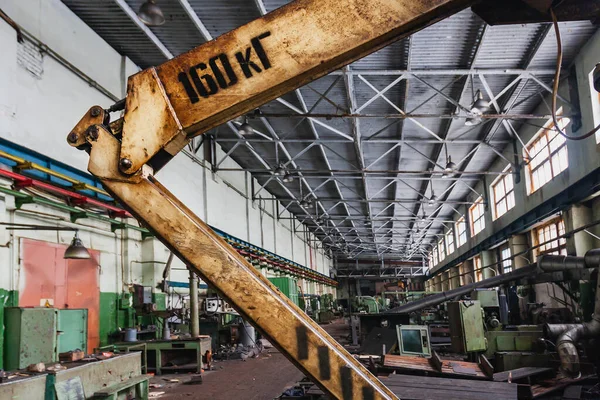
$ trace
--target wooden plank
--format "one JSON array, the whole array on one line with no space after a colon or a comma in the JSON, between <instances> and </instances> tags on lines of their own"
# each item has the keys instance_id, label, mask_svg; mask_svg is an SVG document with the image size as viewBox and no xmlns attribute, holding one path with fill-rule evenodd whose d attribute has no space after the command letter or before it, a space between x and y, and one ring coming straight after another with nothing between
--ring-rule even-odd
<instances>
[{"instance_id":1,"label":"wooden plank","mask_svg":"<svg viewBox=\"0 0 600 400\"><path fill-rule=\"evenodd\" d=\"M483 372L478 364L468 362L452 360L441 360L441 368L437 369L432 366L432 362L427 359L418 357L389 355L385 355L383 363L383 367L394 369L403 369L417 371L423 371L436 373L440 373L446 375L452 375L473 377L481 379L483 378L488 379L488 376ZM464 373L459 370L465 370L474 371L471 373Z\"/></svg>"},{"instance_id":2,"label":"wooden plank","mask_svg":"<svg viewBox=\"0 0 600 400\"><path fill-rule=\"evenodd\" d=\"M526 378L544 374L550 374L550 373L554 375L555 371L553 368L544 368L528 367L524 367L513 370L496 373L493 376L493 380L496 382L507 382L510 376L512 377L512 381L520 380Z\"/></svg>"},{"instance_id":3,"label":"wooden plank","mask_svg":"<svg viewBox=\"0 0 600 400\"><path fill-rule=\"evenodd\" d=\"M391 375L386 378L381 378L381 381L388 386L402 385L417 386L434 386L460 388L471 391L481 391L486 392L507 390L516 392L517 384L510 384L502 382L495 382L475 380L459 379L415 376L411 375L394 374L396 375Z\"/></svg>"},{"instance_id":4,"label":"wooden plank","mask_svg":"<svg viewBox=\"0 0 600 400\"><path fill-rule=\"evenodd\" d=\"M396 387L391 389L400 399L425 400L437 399L450 400L490 400L490 392L486 393L482 392L478 393L472 392L464 392L453 390L442 390L435 388L429 388L425 389L419 388L410 388ZM493 394L493 400L517 400L516 389L514 395L504 394Z\"/></svg>"}]
</instances>

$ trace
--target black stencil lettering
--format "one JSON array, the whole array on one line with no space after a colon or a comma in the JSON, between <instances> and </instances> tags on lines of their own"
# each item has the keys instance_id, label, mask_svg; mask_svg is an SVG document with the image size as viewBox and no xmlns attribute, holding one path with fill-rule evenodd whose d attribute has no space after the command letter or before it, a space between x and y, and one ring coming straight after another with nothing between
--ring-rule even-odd
<instances>
[{"instance_id":1,"label":"black stencil lettering","mask_svg":"<svg viewBox=\"0 0 600 400\"><path fill-rule=\"evenodd\" d=\"M228 58L226 54L223 53L219 55L210 59L209 64L214 75L220 87L224 89L235 84L238 80L236 75L232 68ZM225 79L217 62L220 61L221 65L227 75L229 82Z\"/></svg>"},{"instance_id":2,"label":"black stencil lettering","mask_svg":"<svg viewBox=\"0 0 600 400\"><path fill-rule=\"evenodd\" d=\"M268 37L272 34L269 32L265 32L260 35L252 39L251 38L251 43L265 70L270 68L271 64L265 51L260 41L260 40Z\"/></svg>"},{"instance_id":3,"label":"black stencil lettering","mask_svg":"<svg viewBox=\"0 0 600 400\"><path fill-rule=\"evenodd\" d=\"M190 74L198 92L202 97L208 97L218 92L219 89L213 77L207 74L199 76L197 71L200 70L202 71L207 69L206 63L200 63L190 69ZM208 86L208 91L202 81L204 80Z\"/></svg>"},{"instance_id":4,"label":"black stencil lettering","mask_svg":"<svg viewBox=\"0 0 600 400\"><path fill-rule=\"evenodd\" d=\"M192 104L196 103L200 100L197 93L185 72L182 72L178 74L178 78L179 80L182 84Z\"/></svg>"},{"instance_id":5,"label":"black stencil lettering","mask_svg":"<svg viewBox=\"0 0 600 400\"><path fill-rule=\"evenodd\" d=\"M255 62L251 61L252 51L252 47L248 47L245 52L245 57L241 52L237 52L235 55L238 62L246 78L249 78L253 76L253 74L250 68L254 69L258 73L262 72L262 70Z\"/></svg>"}]
</instances>

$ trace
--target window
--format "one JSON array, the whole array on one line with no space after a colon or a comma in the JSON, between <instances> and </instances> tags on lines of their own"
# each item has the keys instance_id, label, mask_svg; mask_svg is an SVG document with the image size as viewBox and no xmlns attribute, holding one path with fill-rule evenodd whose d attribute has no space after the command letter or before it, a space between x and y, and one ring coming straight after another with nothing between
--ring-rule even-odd
<instances>
[{"instance_id":1,"label":"window","mask_svg":"<svg viewBox=\"0 0 600 400\"><path fill-rule=\"evenodd\" d=\"M496 219L502 216L509 210L513 208L515 204L513 176L510 172L510 164L503 172L508 174L498 177L491 187L494 200L494 218Z\"/></svg>"},{"instance_id":2,"label":"window","mask_svg":"<svg viewBox=\"0 0 600 400\"><path fill-rule=\"evenodd\" d=\"M446 258L446 253L444 243L444 239L442 238L438 243L438 250L439 260L440 262Z\"/></svg>"},{"instance_id":3,"label":"window","mask_svg":"<svg viewBox=\"0 0 600 400\"><path fill-rule=\"evenodd\" d=\"M455 249L454 244L454 234L452 229L450 229L446 234L445 241L446 239L446 246L448 255L452 254L453 253Z\"/></svg>"},{"instance_id":4,"label":"window","mask_svg":"<svg viewBox=\"0 0 600 400\"><path fill-rule=\"evenodd\" d=\"M481 257L477 255L474 259L474 263L475 277L476 282L483 280L483 273Z\"/></svg>"},{"instance_id":5,"label":"window","mask_svg":"<svg viewBox=\"0 0 600 400\"><path fill-rule=\"evenodd\" d=\"M475 202L470 208L471 226L471 230L472 236L475 236L485 228L485 223L483 197L479 197Z\"/></svg>"},{"instance_id":6,"label":"window","mask_svg":"<svg viewBox=\"0 0 600 400\"><path fill-rule=\"evenodd\" d=\"M429 270L431 270L432 269L434 265L433 262L433 258L432 254L429 255L428 264Z\"/></svg>"},{"instance_id":7,"label":"window","mask_svg":"<svg viewBox=\"0 0 600 400\"><path fill-rule=\"evenodd\" d=\"M466 225L465 217L463 215L456 223L456 225L457 247L461 247L463 245L467 242L467 238Z\"/></svg>"},{"instance_id":8,"label":"window","mask_svg":"<svg viewBox=\"0 0 600 400\"><path fill-rule=\"evenodd\" d=\"M551 222L534 229L534 241L535 245L539 245L536 250L536 257L545 254L567 255L566 246L566 238L557 238L560 236L565 234L565 227L564 222L561 218L550 221Z\"/></svg>"},{"instance_id":9,"label":"window","mask_svg":"<svg viewBox=\"0 0 600 400\"><path fill-rule=\"evenodd\" d=\"M512 265L511 252L509 247L505 247L507 248L502 249L500 253L501 257L502 273L507 273L512 271Z\"/></svg>"},{"instance_id":10,"label":"window","mask_svg":"<svg viewBox=\"0 0 600 400\"><path fill-rule=\"evenodd\" d=\"M435 247L434 247L432 252L433 254L433 264L436 265L439 263L438 254L437 248Z\"/></svg>"},{"instance_id":11,"label":"window","mask_svg":"<svg viewBox=\"0 0 600 400\"><path fill-rule=\"evenodd\" d=\"M549 121L527 146L528 154L526 151L524 156L528 161L529 193L531 194L550 181L568 167L568 155L565 137L558 134L558 131L554 129L553 121ZM561 118L559 121L562 131L566 128L571 120L567 118Z\"/></svg>"}]
</instances>

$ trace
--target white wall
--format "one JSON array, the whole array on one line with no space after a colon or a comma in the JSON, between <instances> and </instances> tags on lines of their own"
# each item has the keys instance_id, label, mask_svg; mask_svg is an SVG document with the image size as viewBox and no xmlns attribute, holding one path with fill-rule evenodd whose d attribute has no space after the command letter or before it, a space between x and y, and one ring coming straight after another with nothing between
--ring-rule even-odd
<instances>
[{"instance_id":1,"label":"white wall","mask_svg":"<svg viewBox=\"0 0 600 400\"><path fill-rule=\"evenodd\" d=\"M90 107L97 104L106 107L113 102L48 55L43 56L41 77L35 77L17 62L18 46L15 31L0 19L0 46L2 53L0 60L0 136L82 170L87 168L87 155L70 147L66 141L66 135ZM274 202L259 203L251 201L249 176L241 171L216 174L183 154L179 154L173 161L157 174L158 179L193 211L208 223L230 234L309 267L307 246L302 236L293 234L291 220L274 220ZM124 94L125 77L139 71L136 65L116 52L58 0L0 0L0 8L27 31L120 99ZM120 291L123 283L141 283L154 286L161 277L163 262L168 258L168 251L154 239L142 242L138 231L111 233L108 224L79 220L78 224L90 225L89 231L81 231L85 245L102 252L101 291ZM0 248L0 259L8 261L16 275L0 276L0 286L15 290L20 261L13 253L18 250L18 235L13 240L14 248ZM315 254L315 269L328 275L331 262L319 249ZM18 213L1 209L12 202L11 196L6 196L0 204L0 217L4 222L10 218L26 218ZM70 235L43 235L37 232L31 236L52 242L68 243ZM33 208L68 220L68 216L44 207L26 205L26 209ZM171 279L187 282L187 272L175 270ZM228 159L221 165L225 168L240 168L233 160ZM218 148L218 160L223 156L222 149ZM153 260L157 263L139 264ZM174 268L183 268L179 262Z\"/></svg>"}]
</instances>

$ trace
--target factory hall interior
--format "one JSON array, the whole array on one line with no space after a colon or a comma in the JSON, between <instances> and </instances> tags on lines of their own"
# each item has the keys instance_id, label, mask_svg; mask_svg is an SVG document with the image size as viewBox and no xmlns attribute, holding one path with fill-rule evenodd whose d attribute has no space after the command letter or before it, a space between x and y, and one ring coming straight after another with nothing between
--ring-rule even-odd
<instances>
[{"instance_id":1,"label":"factory hall interior","mask_svg":"<svg viewBox=\"0 0 600 400\"><path fill-rule=\"evenodd\" d=\"M0 400L183 400L521 400L600 399L600 0L0 0Z\"/></svg>"}]
</instances>

